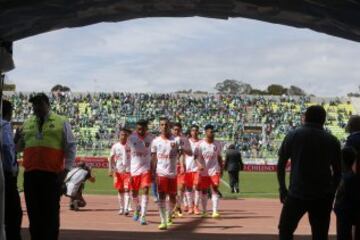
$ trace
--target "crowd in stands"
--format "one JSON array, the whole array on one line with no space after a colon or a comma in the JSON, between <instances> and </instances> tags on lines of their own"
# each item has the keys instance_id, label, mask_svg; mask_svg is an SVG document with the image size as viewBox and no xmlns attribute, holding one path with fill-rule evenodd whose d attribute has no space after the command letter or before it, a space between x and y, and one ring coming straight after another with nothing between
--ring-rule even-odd
<instances>
[{"instance_id":1,"label":"crowd in stands","mask_svg":"<svg viewBox=\"0 0 360 240\"><path fill-rule=\"evenodd\" d=\"M126 125L130 125L139 119L149 119L151 131L156 131L158 116L166 116L174 121L183 123L185 133L192 124L198 124L200 127L210 123L216 127L217 135L220 139L226 142L235 142L237 148L242 151L244 158L275 158L279 144L287 132L295 128L301 124L301 117L307 106L311 104L309 97L294 97L286 96L282 97L260 96L228 96L215 94L201 95L173 94L129 93L115 92L117 93L76 94L52 95L51 100L53 111L68 116L77 140L79 153L95 155L107 155L110 147L117 138L119 127ZM352 111L351 104L335 101L323 105L329 112L328 123L329 129L337 131L340 138L345 138L343 129ZM31 106L28 101L30 94L16 93L8 97L14 106L14 121L21 122L31 114Z\"/></svg>"}]
</instances>

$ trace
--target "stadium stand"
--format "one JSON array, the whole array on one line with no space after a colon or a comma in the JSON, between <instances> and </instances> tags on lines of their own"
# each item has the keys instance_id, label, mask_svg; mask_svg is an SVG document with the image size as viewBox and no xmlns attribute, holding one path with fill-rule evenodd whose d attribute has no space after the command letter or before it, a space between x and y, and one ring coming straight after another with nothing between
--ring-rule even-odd
<instances>
[{"instance_id":1,"label":"stadium stand","mask_svg":"<svg viewBox=\"0 0 360 240\"><path fill-rule=\"evenodd\" d=\"M129 93L115 92L117 93L70 93L55 96L51 94L52 107L55 112L68 116L78 142L78 155L107 156L111 145L116 139L120 128L125 126L131 128L138 119L148 119L150 123L150 131L157 132L158 116L166 116L173 120L183 124L185 132L193 124L197 124L201 127L208 123L216 125L217 135L224 143L235 142L237 148L241 150L245 160L260 163L275 161L279 145L287 132L295 128L301 124L301 117L306 108L313 104L322 104L328 112L328 117L326 128L342 141L346 138L344 128L349 116L356 111L349 99L323 99L317 98L284 96L280 97L270 96L230 96L211 94L204 95ZM31 112L31 105L27 102L31 93L15 93L8 96L14 105L14 116L15 126L19 126Z\"/></svg>"}]
</instances>

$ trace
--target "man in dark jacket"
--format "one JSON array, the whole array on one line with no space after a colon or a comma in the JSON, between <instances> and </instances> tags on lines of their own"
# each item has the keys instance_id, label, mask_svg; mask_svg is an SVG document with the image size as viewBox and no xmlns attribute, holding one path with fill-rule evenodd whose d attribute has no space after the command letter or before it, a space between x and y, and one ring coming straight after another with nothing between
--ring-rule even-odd
<instances>
[{"instance_id":1,"label":"man in dark jacket","mask_svg":"<svg viewBox=\"0 0 360 240\"><path fill-rule=\"evenodd\" d=\"M360 116L358 115L353 115L355 116L351 116L346 127L346 131L350 134L347 139L345 146L351 148L355 150L357 154L357 163L356 165L357 167L355 171L357 175L357 179L359 179L360 171L360 163L359 165L360 159ZM358 214L357 218L357 221L355 227L355 239L360 239L360 216ZM357 209L360 209L359 202L357 204ZM356 195L358 194L353 194Z\"/></svg>"},{"instance_id":2,"label":"man in dark jacket","mask_svg":"<svg viewBox=\"0 0 360 240\"><path fill-rule=\"evenodd\" d=\"M346 127L346 131L351 134L348 137L345 145L348 147L352 147L353 148L359 153L360 153L360 116L356 115L352 116L351 116Z\"/></svg>"},{"instance_id":3,"label":"man in dark jacket","mask_svg":"<svg viewBox=\"0 0 360 240\"><path fill-rule=\"evenodd\" d=\"M359 227L360 219L360 205L359 207L360 199L360 176L357 172L355 168L358 164L356 151L351 147L345 147L342 151L343 168L342 179L339 185L335 199L334 210L336 214L337 220L337 240L345 240L360 239L358 238L353 238L352 230L353 226Z\"/></svg>"},{"instance_id":4,"label":"man in dark jacket","mask_svg":"<svg viewBox=\"0 0 360 240\"><path fill-rule=\"evenodd\" d=\"M240 151L236 150L234 144L230 144L226 152L225 163L225 170L228 171L230 183L231 191L233 193L239 193L239 171L243 169L243 164Z\"/></svg>"},{"instance_id":5,"label":"man in dark jacket","mask_svg":"<svg viewBox=\"0 0 360 240\"><path fill-rule=\"evenodd\" d=\"M341 149L339 141L332 135L326 132L323 127L326 119L326 112L324 108L320 106L310 106L305 113L305 124L301 127L289 133L284 140L279 151L279 158L277 174L280 187L280 200L283 205L279 225L279 240L289 240L293 239L293 234L300 220L305 213L308 213L310 223L312 231L313 239L322 240L327 240L330 221L330 216L335 192L341 177ZM288 191L285 182L285 170L286 164L291 158L290 186Z\"/></svg>"}]
</instances>

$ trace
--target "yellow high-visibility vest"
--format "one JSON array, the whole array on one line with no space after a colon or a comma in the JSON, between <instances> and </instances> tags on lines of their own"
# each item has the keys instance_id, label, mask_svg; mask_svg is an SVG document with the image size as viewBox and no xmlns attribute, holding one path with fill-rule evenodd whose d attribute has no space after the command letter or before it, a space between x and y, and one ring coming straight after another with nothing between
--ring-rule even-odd
<instances>
[{"instance_id":1,"label":"yellow high-visibility vest","mask_svg":"<svg viewBox=\"0 0 360 240\"><path fill-rule=\"evenodd\" d=\"M37 120L35 116L28 119L24 124L23 129L25 146L23 160L23 164L25 171L38 170L53 172L61 172L64 168L64 135L63 128L66 121L65 117L60 116L54 113L50 113L49 118L43 123L42 132L39 132Z\"/></svg>"}]
</instances>

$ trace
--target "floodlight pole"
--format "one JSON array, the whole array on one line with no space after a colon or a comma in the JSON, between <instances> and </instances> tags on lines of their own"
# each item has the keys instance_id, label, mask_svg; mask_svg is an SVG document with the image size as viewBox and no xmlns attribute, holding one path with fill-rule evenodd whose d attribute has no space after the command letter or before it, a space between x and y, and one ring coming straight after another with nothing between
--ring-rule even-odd
<instances>
[{"instance_id":1,"label":"floodlight pole","mask_svg":"<svg viewBox=\"0 0 360 240\"><path fill-rule=\"evenodd\" d=\"M3 136L2 131L2 125L0 125L0 147L1 151L0 158L0 240L6 240L5 229L5 223L4 219L5 211L5 190L4 177L3 166L2 162L4 158L3 157L3 152L4 154L2 147ZM4 84L5 74L4 76L0 70L0 119L2 119L2 112L3 94Z\"/></svg>"}]
</instances>

